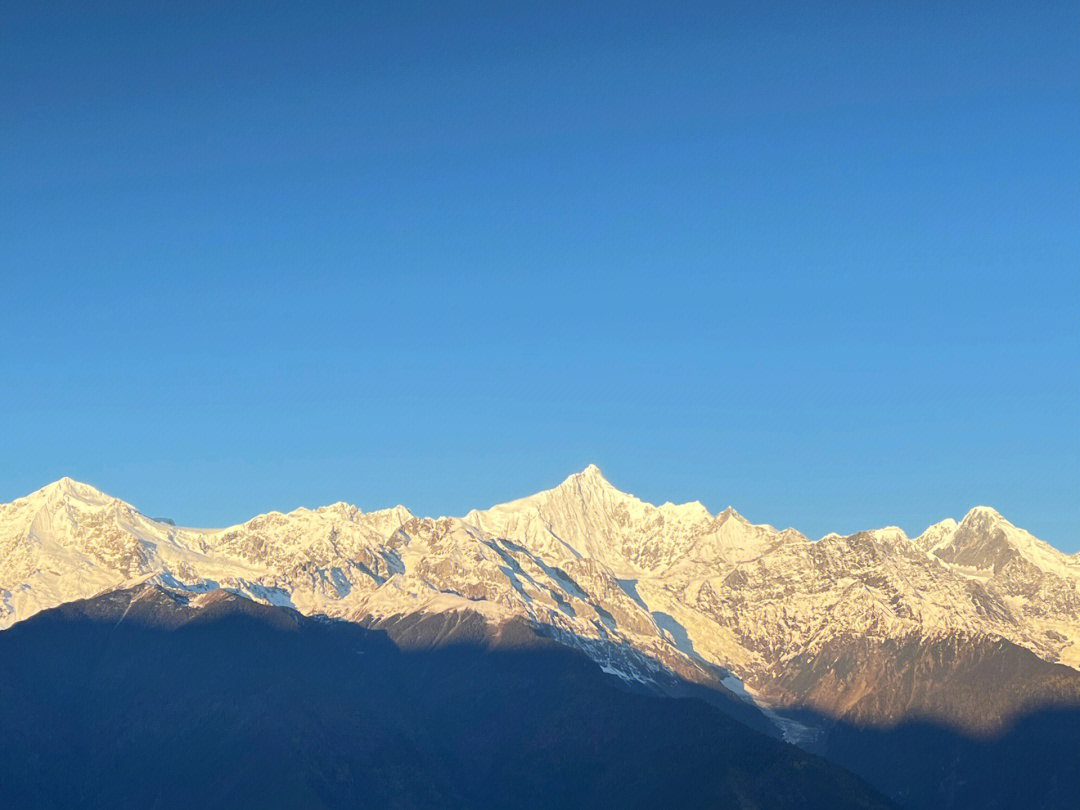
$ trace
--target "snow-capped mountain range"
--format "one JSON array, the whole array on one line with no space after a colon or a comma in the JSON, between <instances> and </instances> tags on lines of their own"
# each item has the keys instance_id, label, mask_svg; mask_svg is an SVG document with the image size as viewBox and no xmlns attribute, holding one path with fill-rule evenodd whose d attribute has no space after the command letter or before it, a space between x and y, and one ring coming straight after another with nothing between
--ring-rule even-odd
<instances>
[{"instance_id":1,"label":"snow-capped mountain range","mask_svg":"<svg viewBox=\"0 0 1080 810\"><path fill-rule=\"evenodd\" d=\"M714 515L699 503L651 505L613 487L593 465L550 490L458 518L418 518L402 506L366 513L347 503L257 516L240 525L214 530L177 527L148 517L119 499L66 478L0 507L0 630L51 607L144 582L196 593L223 588L261 602L292 607L301 613L368 623L411 614L472 610L494 623L522 617L546 635L582 650L613 675L647 683L674 673L685 679L743 690L761 705L809 705L837 716L856 716L875 689L814 666L815 657L824 653L840 661L851 644L877 641L926 647L945 641L1011 643L1045 661L1080 669L1080 557L1061 553L986 507L975 508L959 521L945 519L912 539L895 527L811 540L797 531L752 524L731 508ZM904 707L920 708L909 694Z\"/></svg>"}]
</instances>

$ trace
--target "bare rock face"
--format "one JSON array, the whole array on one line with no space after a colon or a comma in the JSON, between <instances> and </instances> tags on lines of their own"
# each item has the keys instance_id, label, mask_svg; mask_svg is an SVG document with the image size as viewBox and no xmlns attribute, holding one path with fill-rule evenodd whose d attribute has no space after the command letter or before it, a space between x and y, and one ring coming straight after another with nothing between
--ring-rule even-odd
<instances>
[{"instance_id":1,"label":"bare rock face","mask_svg":"<svg viewBox=\"0 0 1080 810\"><path fill-rule=\"evenodd\" d=\"M1045 662L1031 652L1004 639L958 634L930 637L915 633L901 638L837 637L829 640L814 654L803 654L780 665L762 694L776 704L812 709L828 717L839 718L862 727L887 728L911 721L930 721L962 729L975 736L993 734L1017 718L1049 707L1068 708L1080 707L1080 672L1066 666Z\"/></svg>"},{"instance_id":2,"label":"bare rock face","mask_svg":"<svg viewBox=\"0 0 1080 810\"><path fill-rule=\"evenodd\" d=\"M974 509L960 521L944 520L914 539L893 527L811 540L794 530L753 524L730 508L713 516L700 503L651 505L617 489L593 465L551 490L457 518L421 518L400 507L368 513L346 504L262 515L223 530L190 529L148 518L130 505L67 478L0 508L0 629L48 608L147 583L200 600L231 594L299 613L391 627L405 640L527 626L534 635L579 649L613 676L659 688L673 677L726 692L724 684L767 712L789 708L812 709L833 718L883 725L926 717L976 730L990 728L1037 702L1071 702L1080 658L1080 560L1051 548L985 506Z\"/></svg>"}]
</instances>

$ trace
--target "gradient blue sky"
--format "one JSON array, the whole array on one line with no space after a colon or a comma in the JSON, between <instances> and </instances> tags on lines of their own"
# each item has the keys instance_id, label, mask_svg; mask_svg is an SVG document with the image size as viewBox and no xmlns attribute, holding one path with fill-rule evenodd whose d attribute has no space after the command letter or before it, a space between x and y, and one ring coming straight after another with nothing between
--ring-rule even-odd
<instances>
[{"instance_id":1,"label":"gradient blue sky","mask_svg":"<svg viewBox=\"0 0 1080 810\"><path fill-rule=\"evenodd\" d=\"M89 482L150 512L193 525L223 525L265 510L348 500L368 510L401 502L423 514L455 514L548 487L594 461L617 486L653 501L694 499L812 535L895 523L910 531L983 502L1069 552L1080 548L1080 8L1078 3L781 3L484 5L449 11L442 3L375 3L37 4L4 2L0 38L0 420L0 500L11 500L65 474Z\"/></svg>"}]
</instances>

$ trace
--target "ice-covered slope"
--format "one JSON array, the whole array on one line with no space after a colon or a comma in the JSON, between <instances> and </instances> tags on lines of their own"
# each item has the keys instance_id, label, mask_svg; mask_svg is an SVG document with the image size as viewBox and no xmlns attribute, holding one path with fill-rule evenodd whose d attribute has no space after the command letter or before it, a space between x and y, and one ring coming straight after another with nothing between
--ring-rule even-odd
<instances>
[{"instance_id":1,"label":"ice-covered slope","mask_svg":"<svg viewBox=\"0 0 1080 810\"><path fill-rule=\"evenodd\" d=\"M467 609L496 621L515 616L529 619L554 637L583 649L613 674L644 681L661 680L674 672L694 680L713 682L716 676L677 649L659 628L651 615L621 589L612 571L599 559L574 555L550 565L545 557L456 518L418 518L402 507L368 513L341 503L313 510L299 509L287 514L273 512L222 530L187 529L151 520L127 504L86 485L64 479L0 508L0 628L50 607L149 580L191 591L225 588L260 601L293 607L301 612L354 620Z\"/></svg>"},{"instance_id":2,"label":"ice-covered slope","mask_svg":"<svg viewBox=\"0 0 1080 810\"><path fill-rule=\"evenodd\" d=\"M419 518L402 507L367 513L346 504L263 515L222 530L186 529L149 519L130 505L66 478L0 508L0 629L51 606L148 580L192 591L226 588L255 599L317 614L354 620L468 609L494 620L522 617L555 637L582 648L609 671L640 680L661 679L667 670L695 680L715 682L727 669L763 699L790 704L822 691L821 679L802 685L791 669L810 672L815 655L886 640L928 649L945 638L1006 639L1048 661L1080 666L1080 559L1055 550L984 506L932 526L916 539L893 527L812 541L795 530L752 524L730 508L714 516L699 503L651 505L620 491L593 465L548 491L456 518Z\"/></svg>"}]
</instances>

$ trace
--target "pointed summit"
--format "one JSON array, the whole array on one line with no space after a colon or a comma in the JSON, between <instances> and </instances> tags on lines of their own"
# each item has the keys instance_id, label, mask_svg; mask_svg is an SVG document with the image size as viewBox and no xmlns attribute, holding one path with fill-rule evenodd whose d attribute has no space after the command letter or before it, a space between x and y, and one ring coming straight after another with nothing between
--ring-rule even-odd
<instances>
[{"instance_id":1,"label":"pointed summit","mask_svg":"<svg viewBox=\"0 0 1080 810\"><path fill-rule=\"evenodd\" d=\"M89 505L104 505L115 499L88 484L76 481L70 477L64 476L31 494L26 498L36 500L43 500L50 503L73 502L79 502Z\"/></svg>"},{"instance_id":2,"label":"pointed summit","mask_svg":"<svg viewBox=\"0 0 1080 810\"><path fill-rule=\"evenodd\" d=\"M571 475L556 487L482 511L474 510L464 517L465 522L492 536L508 538L558 560L588 558L602 562L617 574L632 578L642 571L665 567L683 553L713 518L700 502L654 505L616 487L605 478L597 465L590 464L583 470Z\"/></svg>"},{"instance_id":3,"label":"pointed summit","mask_svg":"<svg viewBox=\"0 0 1080 810\"><path fill-rule=\"evenodd\" d=\"M587 483L595 485L603 485L614 488L605 477L597 465L591 463L581 471L570 475L563 483L564 485L574 483Z\"/></svg>"},{"instance_id":4,"label":"pointed summit","mask_svg":"<svg viewBox=\"0 0 1080 810\"><path fill-rule=\"evenodd\" d=\"M990 506L979 505L970 509L961 521L959 525L989 524L1002 523L1013 525L996 510Z\"/></svg>"},{"instance_id":5,"label":"pointed summit","mask_svg":"<svg viewBox=\"0 0 1080 810\"><path fill-rule=\"evenodd\" d=\"M730 504L716 516L717 518L725 521L731 519L744 524L747 524L751 523L732 506Z\"/></svg>"},{"instance_id":6,"label":"pointed summit","mask_svg":"<svg viewBox=\"0 0 1080 810\"><path fill-rule=\"evenodd\" d=\"M986 506L976 506L969 511L947 538L947 542L943 541L933 550L937 556L947 562L979 570L992 570L996 573L1017 556L1027 556L1036 544L1045 545L1011 523L993 508Z\"/></svg>"},{"instance_id":7,"label":"pointed summit","mask_svg":"<svg viewBox=\"0 0 1080 810\"><path fill-rule=\"evenodd\" d=\"M512 503L547 501L550 507L552 502L571 502L582 505L585 509L594 509L602 502L621 502L627 500L637 501L634 496L619 489L610 483L595 464L590 464L580 472L571 474L557 486Z\"/></svg>"}]
</instances>

